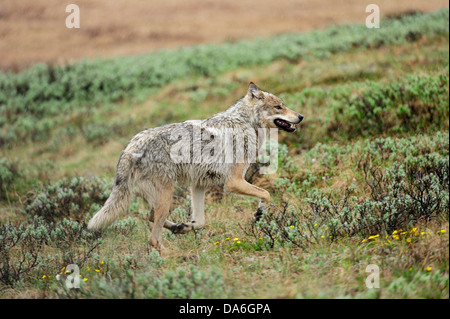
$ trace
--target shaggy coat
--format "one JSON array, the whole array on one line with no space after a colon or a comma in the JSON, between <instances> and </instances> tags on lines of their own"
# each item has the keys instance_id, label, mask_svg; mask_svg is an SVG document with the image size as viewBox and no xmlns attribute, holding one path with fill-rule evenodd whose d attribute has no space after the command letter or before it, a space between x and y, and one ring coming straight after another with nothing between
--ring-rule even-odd
<instances>
[{"instance_id":1,"label":"shaggy coat","mask_svg":"<svg viewBox=\"0 0 450 319\"><path fill-rule=\"evenodd\" d=\"M89 229L95 231L108 226L127 210L131 200L132 189L137 188L138 192L153 208L150 219L154 222L152 232L151 243L157 250L162 251L161 238L162 226L170 229L175 233L182 233L203 227L204 223L204 197L206 189L213 186L224 186L226 191L260 198L259 215L271 199L268 192L245 181L244 177L249 164L255 161L258 150L265 142L267 129L281 129L288 132L293 132L304 117L287 108L278 97L257 88L254 84L250 83L246 95L225 111L204 120L187 121L144 130L133 137L122 152L117 167L115 182L110 196L100 211L95 214L88 224ZM174 224L167 219L175 185L190 186L193 212L190 223Z\"/></svg>"}]
</instances>

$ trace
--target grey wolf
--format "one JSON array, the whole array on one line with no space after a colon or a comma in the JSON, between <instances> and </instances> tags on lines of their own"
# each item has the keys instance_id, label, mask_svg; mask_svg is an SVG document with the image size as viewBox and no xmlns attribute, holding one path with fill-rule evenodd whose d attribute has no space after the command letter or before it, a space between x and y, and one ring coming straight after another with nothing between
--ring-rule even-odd
<instances>
[{"instance_id":1,"label":"grey wolf","mask_svg":"<svg viewBox=\"0 0 450 319\"><path fill-rule=\"evenodd\" d=\"M94 231L101 230L109 225L128 209L133 189L149 203L152 208L150 219L153 223L150 244L161 253L165 253L161 240L163 227L175 233L184 233L202 228L205 224L204 209L205 193L208 188L216 185L224 187L224 191L253 197L260 199L255 219L259 218L270 201L270 194L265 190L247 182L244 177L250 163L253 147L263 145L265 138L264 129L280 129L287 132L294 132L297 126L303 119L302 115L287 108L281 99L272 94L259 89L254 83L250 83L244 96L226 110L204 120L175 123L144 130L133 137L122 152L118 163L114 186L102 209L95 214L88 224L88 229ZM192 214L190 223L172 223L168 217L175 185L182 185L190 187Z\"/></svg>"}]
</instances>

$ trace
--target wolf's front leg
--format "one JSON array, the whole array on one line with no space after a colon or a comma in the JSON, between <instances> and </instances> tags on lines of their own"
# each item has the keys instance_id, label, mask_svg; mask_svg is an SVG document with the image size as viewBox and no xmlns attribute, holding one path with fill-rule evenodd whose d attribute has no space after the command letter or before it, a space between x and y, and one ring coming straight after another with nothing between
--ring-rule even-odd
<instances>
[{"instance_id":1,"label":"wolf's front leg","mask_svg":"<svg viewBox=\"0 0 450 319\"><path fill-rule=\"evenodd\" d=\"M244 195L259 198L260 200L258 209L254 216L254 221L258 221L261 217L265 208L269 204L270 200L270 194L265 190L249 183L243 178L245 170L245 166L242 164L236 166L232 174L231 178L227 181L225 186L226 190L240 195Z\"/></svg>"},{"instance_id":2,"label":"wolf's front leg","mask_svg":"<svg viewBox=\"0 0 450 319\"><path fill-rule=\"evenodd\" d=\"M192 211L191 222L186 224L182 223L176 224L171 227L172 232L176 234L183 234L193 230L202 229L205 223L204 210L205 193L205 189L197 188L199 187L192 186L191 189L192 207Z\"/></svg>"},{"instance_id":3,"label":"wolf's front leg","mask_svg":"<svg viewBox=\"0 0 450 319\"><path fill-rule=\"evenodd\" d=\"M259 221L261 218L267 206L267 204L262 200L260 200L258 208L254 215L253 220L255 222Z\"/></svg>"}]
</instances>

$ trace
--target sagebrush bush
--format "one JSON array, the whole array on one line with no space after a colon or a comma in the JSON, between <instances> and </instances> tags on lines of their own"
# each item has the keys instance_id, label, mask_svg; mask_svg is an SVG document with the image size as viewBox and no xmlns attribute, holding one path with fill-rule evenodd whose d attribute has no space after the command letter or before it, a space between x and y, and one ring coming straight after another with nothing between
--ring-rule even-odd
<instances>
[{"instance_id":1,"label":"sagebrush bush","mask_svg":"<svg viewBox=\"0 0 450 319\"><path fill-rule=\"evenodd\" d=\"M136 218L129 216L131 217L129 217L125 219L120 219L111 225L111 228L116 232L120 233L125 236L126 236L130 235L137 226L138 222Z\"/></svg>"},{"instance_id":2,"label":"sagebrush bush","mask_svg":"<svg viewBox=\"0 0 450 319\"><path fill-rule=\"evenodd\" d=\"M448 221L449 211L449 162L448 157L441 157L430 155L409 159L403 163L395 163L390 167L386 169L379 167L365 167L365 179L370 188L370 198L358 198L354 193L354 187L348 189L342 196L335 199L331 196L318 192L313 197L306 199L319 225L325 225L333 238L345 236L365 236L391 232L419 222L426 222L432 219L441 218Z\"/></svg>"},{"instance_id":3,"label":"sagebrush bush","mask_svg":"<svg viewBox=\"0 0 450 319\"><path fill-rule=\"evenodd\" d=\"M15 183L18 179L22 177L21 171L19 167L19 163L17 160L13 161L5 157L0 158L0 201L6 198L8 194L13 188Z\"/></svg>"},{"instance_id":4,"label":"sagebrush bush","mask_svg":"<svg viewBox=\"0 0 450 319\"><path fill-rule=\"evenodd\" d=\"M180 267L174 271L169 271L161 274L151 268L143 269L130 269L125 271L116 265L109 265L108 274L84 285L79 289L68 291L62 287L56 291L59 297L68 298L75 298L79 297L88 298L131 299L172 299L176 298L189 299L200 299L223 298L228 297L228 293L227 288L221 274L217 269L213 267L208 272L201 270L196 265L190 265L188 269Z\"/></svg>"},{"instance_id":5,"label":"sagebrush bush","mask_svg":"<svg viewBox=\"0 0 450 319\"><path fill-rule=\"evenodd\" d=\"M371 82L369 87L355 97L349 97L333 102L332 118L328 126L328 134L340 135L344 132L347 137L356 137L360 136L367 137L383 134L411 132L426 132L430 129L434 130L448 129L449 110L448 89L449 79L448 74L442 74L436 77L432 76L410 76L402 82L393 82L386 84L381 84L377 82Z\"/></svg>"},{"instance_id":6,"label":"sagebrush bush","mask_svg":"<svg viewBox=\"0 0 450 319\"><path fill-rule=\"evenodd\" d=\"M38 279L38 275L55 273L65 265L75 263L81 266L95 247L100 244L101 240L97 235L87 231L85 223L79 223L75 221L67 219L56 222L48 222L41 217L36 216L27 222L18 224L8 223L4 224L0 224L0 282L9 286L14 286L27 280ZM51 255L47 254L53 249L57 249L58 253Z\"/></svg>"},{"instance_id":7,"label":"sagebrush bush","mask_svg":"<svg viewBox=\"0 0 450 319\"><path fill-rule=\"evenodd\" d=\"M46 186L42 191L40 191L27 198L24 209L24 214L41 216L48 221L60 220L64 218L72 218L79 221L85 219L88 213L92 213L104 204L110 193L110 183L105 181L93 178L77 177L67 178L67 177Z\"/></svg>"},{"instance_id":8,"label":"sagebrush bush","mask_svg":"<svg viewBox=\"0 0 450 319\"><path fill-rule=\"evenodd\" d=\"M434 218L442 217L448 220L449 210L449 157L440 157L434 154L426 154L428 155L408 158L402 163L395 163L392 167L385 170L384 173L379 167L364 166L364 170L366 175L366 181L370 188L372 200L379 204L377 208L385 223L387 230L390 230L404 226L408 222L416 223L423 220L428 221Z\"/></svg>"},{"instance_id":9,"label":"sagebrush bush","mask_svg":"<svg viewBox=\"0 0 450 319\"><path fill-rule=\"evenodd\" d=\"M241 228L245 235L253 237L256 241L255 249L270 249L275 247L275 244L286 246L293 246L299 248L306 248L317 239L317 232L314 231L314 221L302 219L303 211L300 212L289 206L287 202L280 207L273 205L269 206L257 222L250 222Z\"/></svg>"},{"instance_id":10,"label":"sagebrush bush","mask_svg":"<svg viewBox=\"0 0 450 319\"><path fill-rule=\"evenodd\" d=\"M16 227L11 224L0 225L0 282L6 285L12 285L34 270L42 260L41 254L44 246L48 239L48 230L39 226L31 225L26 227L22 225Z\"/></svg>"}]
</instances>

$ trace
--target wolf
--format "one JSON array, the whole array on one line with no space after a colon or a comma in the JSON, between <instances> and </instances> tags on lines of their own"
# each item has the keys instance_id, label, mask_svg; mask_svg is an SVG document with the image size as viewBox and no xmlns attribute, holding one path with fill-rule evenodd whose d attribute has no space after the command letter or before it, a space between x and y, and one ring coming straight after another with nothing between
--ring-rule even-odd
<instances>
[{"instance_id":1,"label":"wolf","mask_svg":"<svg viewBox=\"0 0 450 319\"><path fill-rule=\"evenodd\" d=\"M150 244L162 254L167 253L161 241L163 227L179 234L202 228L205 224L205 191L212 186L222 186L225 192L254 197L259 199L259 205L254 217L256 221L270 202L271 197L268 191L247 182L244 177L254 155L254 148L260 148L265 142L267 136L264 132L268 129L278 129L293 133L304 116L286 107L282 100L276 96L260 89L253 82L249 83L246 94L226 110L207 119L186 121L144 130L132 137L120 155L113 187L110 195L103 206L88 223L88 230L98 231L108 226L128 210L133 189L151 205L150 220L153 224L151 233ZM189 223L175 223L168 220L175 185L190 187L192 212Z\"/></svg>"}]
</instances>

